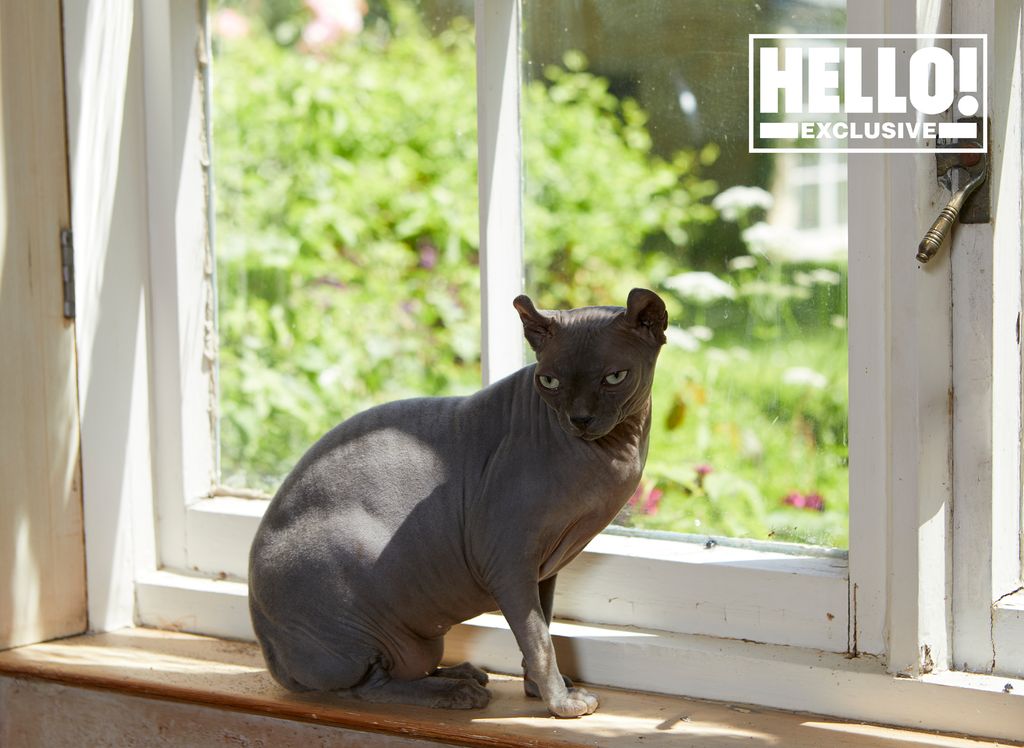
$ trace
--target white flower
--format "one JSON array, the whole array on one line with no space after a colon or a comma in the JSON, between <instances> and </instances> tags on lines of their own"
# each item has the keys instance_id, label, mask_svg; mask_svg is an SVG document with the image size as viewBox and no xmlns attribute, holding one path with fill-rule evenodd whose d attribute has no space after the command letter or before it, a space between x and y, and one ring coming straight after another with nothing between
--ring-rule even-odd
<instances>
[{"instance_id":1,"label":"white flower","mask_svg":"<svg viewBox=\"0 0 1024 748\"><path fill-rule=\"evenodd\" d=\"M771 256L784 253L784 249L791 239L789 233L783 229L764 222L759 222L742 231L742 239L751 251L766 256Z\"/></svg>"},{"instance_id":2,"label":"white flower","mask_svg":"<svg viewBox=\"0 0 1024 748\"><path fill-rule=\"evenodd\" d=\"M842 281L842 276L838 273L832 270L825 268L819 268L812 271L808 274L810 281L813 283L829 285L837 285Z\"/></svg>"},{"instance_id":3,"label":"white flower","mask_svg":"<svg viewBox=\"0 0 1024 748\"><path fill-rule=\"evenodd\" d=\"M700 325L689 327L689 333L699 341L704 342L710 341L713 336L713 331L708 327Z\"/></svg>"},{"instance_id":4,"label":"white flower","mask_svg":"<svg viewBox=\"0 0 1024 748\"><path fill-rule=\"evenodd\" d=\"M783 372L782 381L786 384L805 386L815 389L822 389L827 385L828 381L824 374L807 367L790 367Z\"/></svg>"},{"instance_id":5,"label":"white flower","mask_svg":"<svg viewBox=\"0 0 1024 748\"><path fill-rule=\"evenodd\" d=\"M740 255L729 260L728 265L729 269L734 271L741 270L752 269L756 267L758 263L756 258L750 255Z\"/></svg>"},{"instance_id":6,"label":"white flower","mask_svg":"<svg viewBox=\"0 0 1024 748\"><path fill-rule=\"evenodd\" d=\"M827 285L837 285L842 281L842 276L837 272L824 268L819 268L809 272L798 272L794 274L794 282L798 285L806 288L816 284Z\"/></svg>"},{"instance_id":7,"label":"white flower","mask_svg":"<svg viewBox=\"0 0 1024 748\"><path fill-rule=\"evenodd\" d=\"M741 454L747 459L759 461L763 458L764 452L763 444L754 431L750 429L746 429L742 432L741 439Z\"/></svg>"},{"instance_id":8,"label":"white flower","mask_svg":"<svg viewBox=\"0 0 1024 748\"><path fill-rule=\"evenodd\" d=\"M726 220L733 221L755 208L770 209L774 202L772 195L764 189L758 187L734 186L720 193L713 199L712 204Z\"/></svg>"},{"instance_id":9,"label":"white flower","mask_svg":"<svg viewBox=\"0 0 1024 748\"><path fill-rule=\"evenodd\" d=\"M722 299L732 299L736 297L736 292L734 287L710 272L695 271L678 274L665 280L664 285L673 290L684 298L703 304L707 304Z\"/></svg>"},{"instance_id":10,"label":"white flower","mask_svg":"<svg viewBox=\"0 0 1024 748\"><path fill-rule=\"evenodd\" d=\"M666 330L666 338L669 345L673 345L683 350L690 352L697 351L700 347L700 341L687 330L674 326L669 325Z\"/></svg>"}]
</instances>

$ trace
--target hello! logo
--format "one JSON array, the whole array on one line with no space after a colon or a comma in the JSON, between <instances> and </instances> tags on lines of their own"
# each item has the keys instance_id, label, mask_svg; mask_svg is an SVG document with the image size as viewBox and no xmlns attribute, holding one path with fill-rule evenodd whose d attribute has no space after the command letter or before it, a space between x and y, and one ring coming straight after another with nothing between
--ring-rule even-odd
<instances>
[{"instance_id":1,"label":"hello! logo","mask_svg":"<svg viewBox=\"0 0 1024 748\"><path fill-rule=\"evenodd\" d=\"M749 39L749 150L753 153L790 152L802 153L907 152L987 152L987 37L983 35L878 35L750 34Z\"/></svg>"}]
</instances>

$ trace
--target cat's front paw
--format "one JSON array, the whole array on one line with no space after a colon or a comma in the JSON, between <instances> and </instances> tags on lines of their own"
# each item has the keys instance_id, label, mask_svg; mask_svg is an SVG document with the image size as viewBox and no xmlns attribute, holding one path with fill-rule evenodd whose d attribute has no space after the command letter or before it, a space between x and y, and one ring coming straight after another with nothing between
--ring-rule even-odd
<instances>
[{"instance_id":1,"label":"cat's front paw","mask_svg":"<svg viewBox=\"0 0 1024 748\"><path fill-rule=\"evenodd\" d=\"M523 682L525 695L530 698L541 698L541 694L539 688L533 680L524 672L524 678ZM574 682L568 677L562 674L563 683L567 689L572 689L574 686Z\"/></svg>"},{"instance_id":2,"label":"cat's front paw","mask_svg":"<svg viewBox=\"0 0 1024 748\"><path fill-rule=\"evenodd\" d=\"M549 711L556 716L564 718L573 718L593 713L599 705L599 701L596 695L584 689L575 687L569 689L566 697L555 700L548 704Z\"/></svg>"}]
</instances>

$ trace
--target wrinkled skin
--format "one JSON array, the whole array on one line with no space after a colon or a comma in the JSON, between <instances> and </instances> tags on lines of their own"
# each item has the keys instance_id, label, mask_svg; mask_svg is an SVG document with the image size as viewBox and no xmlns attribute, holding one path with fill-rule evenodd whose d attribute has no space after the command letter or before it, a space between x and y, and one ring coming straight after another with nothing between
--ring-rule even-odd
<instances>
[{"instance_id":1,"label":"wrinkled skin","mask_svg":"<svg viewBox=\"0 0 1024 748\"><path fill-rule=\"evenodd\" d=\"M646 457L650 424L650 388L667 321L664 304L653 292L634 288L625 307L594 307L542 313L523 295L514 302L538 361L467 398L417 398L372 408L338 425L309 450L279 489L261 523L250 554L250 606L254 628L272 676L290 690L341 691L360 698L450 708L482 707L489 701L486 674L469 664L439 669L444 635L452 625L499 607L523 652L527 694L539 696L555 716L572 717L594 712L598 699L560 675L549 633L555 574L615 517L637 486Z\"/></svg>"}]
</instances>

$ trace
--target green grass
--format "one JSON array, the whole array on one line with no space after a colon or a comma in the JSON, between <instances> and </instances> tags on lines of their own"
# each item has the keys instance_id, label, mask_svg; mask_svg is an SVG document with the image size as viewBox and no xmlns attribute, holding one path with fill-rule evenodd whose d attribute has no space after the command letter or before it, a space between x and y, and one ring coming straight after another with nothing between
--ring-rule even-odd
<instances>
[{"instance_id":1,"label":"green grass","mask_svg":"<svg viewBox=\"0 0 1024 748\"><path fill-rule=\"evenodd\" d=\"M764 344L749 349L730 344L689 353L667 345L660 360L655 385L651 448L640 497L621 523L641 528L808 543L846 548L848 542L847 393L847 357L845 333L836 329L809 337ZM793 367L806 367L824 376L824 386L784 382L784 372ZM790 493L821 496L824 510L794 507L783 502ZM697 467L708 466L711 472L701 476Z\"/></svg>"}]
</instances>

